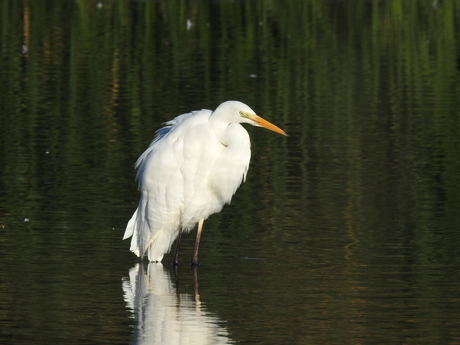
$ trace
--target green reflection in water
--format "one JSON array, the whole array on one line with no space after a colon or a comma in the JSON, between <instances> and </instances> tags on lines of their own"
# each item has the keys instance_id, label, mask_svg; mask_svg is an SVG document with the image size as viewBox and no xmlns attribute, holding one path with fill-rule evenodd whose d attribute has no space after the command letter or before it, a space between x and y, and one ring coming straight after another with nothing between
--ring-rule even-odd
<instances>
[{"instance_id":1,"label":"green reflection in water","mask_svg":"<svg viewBox=\"0 0 460 345\"><path fill-rule=\"evenodd\" d=\"M289 1L217 2L193 1L99 2L89 1L3 1L0 7L2 21L0 73L0 240L2 245L1 322L2 343L66 341L129 342L130 328L119 285L134 260L120 237L138 199L132 166L161 123L180 113L203 107L212 108L228 98L246 102L262 116L286 129L291 136L286 140L249 128L253 144L253 159L246 183L240 188L231 205L206 223L203 258L216 266L201 270L202 294L208 309L227 322L230 338L243 343L250 340L271 343L380 343L379 336L396 343L455 343L459 337L459 198L459 52L458 39L459 3L455 1ZM239 256L265 259L254 261L235 258Z\"/></svg>"}]
</instances>

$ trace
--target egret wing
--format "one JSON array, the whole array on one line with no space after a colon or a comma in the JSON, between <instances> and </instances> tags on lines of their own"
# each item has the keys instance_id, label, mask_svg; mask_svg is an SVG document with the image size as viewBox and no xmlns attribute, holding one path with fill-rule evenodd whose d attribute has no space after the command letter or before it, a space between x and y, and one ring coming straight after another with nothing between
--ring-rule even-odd
<instances>
[{"instance_id":1,"label":"egret wing","mask_svg":"<svg viewBox=\"0 0 460 345\"><path fill-rule=\"evenodd\" d=\"M170 249L172 243L176 237L179 227L183 221L181 215L195 189L200 187L193 184L193 180L198 174L201 149L209 144L205 124L211 112L207 110L203 110L182 115L167 123L167 127L160 130L148 149L141 155L136 164L138 168L137 178L141 192L141 198L137 209L127 226L124 238L132 237L130 249L141 258L148 248L148 256L151 261L160 261L165 253Z\"/></svg>"}]
</instances>

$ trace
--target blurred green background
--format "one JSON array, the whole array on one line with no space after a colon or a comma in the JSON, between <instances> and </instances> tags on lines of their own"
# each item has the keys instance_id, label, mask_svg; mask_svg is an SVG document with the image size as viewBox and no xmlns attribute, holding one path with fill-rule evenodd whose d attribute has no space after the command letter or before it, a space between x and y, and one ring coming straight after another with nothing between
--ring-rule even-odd
<instances>
[{"instance_id":1,"label":"blurred green background","mask_svg":"<svg viewBox=\"0 0 460 345\"><path fill-rule=\"evenodd\" d=\"M460 96L460 1L428 0L355 1L349 0L261 1L110 1L6 0L0 2L1 27L0 92L0 335L1 343L129 343L133 322L122 298L121 280L135 260L120 237L138 201L133 165L164 121L191 110L214 107L228 99L242 100L263 117L284 129L290 136L286 139L264 130L249 128L254 152L248 177L228 207L205 223L200 272L202 301L224 322L230 338L239 343L351 343L396 343L457 344L460 340L460 211ZM193 234L184 243L184 256L189 255ZM188 277L183 289L192 289ZM256 262L241 257L262 258Z\"/></svg>"}]
</instances>

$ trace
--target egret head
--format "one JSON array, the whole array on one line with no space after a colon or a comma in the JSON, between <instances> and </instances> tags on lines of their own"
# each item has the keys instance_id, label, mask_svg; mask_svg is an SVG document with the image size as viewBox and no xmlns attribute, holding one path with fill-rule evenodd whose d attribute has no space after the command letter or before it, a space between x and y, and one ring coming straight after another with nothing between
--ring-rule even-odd
<instances>
[{"instance_id":1,"label":"egret head","mask_svg":"<svg viewBox=\"0 0 460 345\"><path fill-rule=\"evenodd\" d=\"M238 101L228 101L221 104L216 110L216 112L222 112L229 116L234 120L230 122L248 123L254 126L263 127L280 134L287 136L287 134L280 128L259 116L255 114L255 113L250 107L243 103Z\"/></svg>"}]
</instances>

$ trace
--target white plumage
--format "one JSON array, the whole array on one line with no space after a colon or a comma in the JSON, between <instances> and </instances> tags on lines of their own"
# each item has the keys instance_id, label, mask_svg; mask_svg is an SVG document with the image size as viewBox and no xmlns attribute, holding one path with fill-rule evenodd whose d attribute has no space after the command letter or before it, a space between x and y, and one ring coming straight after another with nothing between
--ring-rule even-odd
<instances>
[{"instance_id":1,"label":"white plumage","mask_svg":"<svg viewBox=\"0 0 460 345\"><path fill-rule=\"evenodd\" d=\"M246 176L251 155L249 134L239 123L249 123L256 126L262 126L286 136L284 131L258 116L246 104L235 101L228 101L221 104L214 112L207 110L194 111L181 115L166 123L166 126L157 131L155 138L146 151L140 156L135 165L138 170L137 175L141 195L138 207L128 224L123 239L132 237L130 250L141 258L147 253L149 261L160 261L178 236L178 243L183 231L188 232L199 222L204 220L212 214L220 211L225 203L229 203L234 193ZM193 264L197 264L198 248L201 232L200 225L197 235ZM177 245L174 263L178 264L178 247Z\"/></svg>"}]
</instances>

